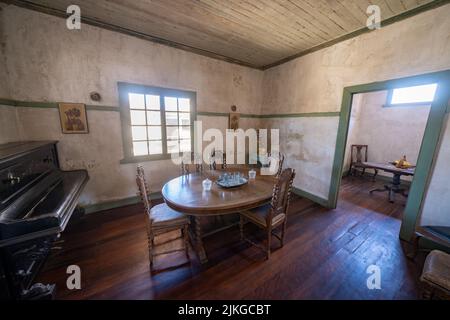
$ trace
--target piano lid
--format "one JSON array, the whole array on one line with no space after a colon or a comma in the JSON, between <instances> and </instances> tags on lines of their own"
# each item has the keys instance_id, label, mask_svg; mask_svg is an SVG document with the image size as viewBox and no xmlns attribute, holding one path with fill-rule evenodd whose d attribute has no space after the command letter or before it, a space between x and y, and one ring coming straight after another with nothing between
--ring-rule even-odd
<instances>
[{"instance_id":1,"label":"piano lid","mask_svg":"<svg viewBox=\"0 0 450 320\"><path fill-rule=\"evenodd\" d=\"M56 141L34 141L30 142L17 142L0 145L0 247L7 246L46 235L54 234L63 231L77 203L79 197L89 177L86 170L64 171L60 170L55 147Z\"/></svg>"},{"instance_id":2,"label":"piano lid","mask_svg":"<svg viewBox=\"0 0 450 320\"><path fill-rule=\"evenodd\" d=\"M64 230L78 201L80 195L89 178L86 170L64 171L57 170L41 181L7 208L0 213L0 247L40 237L58 233Z\"/></svg>"},{"instance_id":3,"label":"piano lid","mask_svg":"<svg viewBox=\"0 0 450 320\"><path fill-rule=\"evenodd\" d=\"M52 140L47 141L33 141L13 142L2 144L0 146L0 162L12 157L20 156L22 154L30 152L40 148L47 145L55 144L59 141Z\"/></svg>"}]
</instances>

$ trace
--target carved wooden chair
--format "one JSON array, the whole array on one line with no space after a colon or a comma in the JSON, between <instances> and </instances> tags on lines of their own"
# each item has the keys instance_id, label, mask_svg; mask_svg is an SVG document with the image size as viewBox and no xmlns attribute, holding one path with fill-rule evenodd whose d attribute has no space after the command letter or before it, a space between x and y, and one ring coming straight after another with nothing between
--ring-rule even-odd
<instances>
[{"instance_id":1,"label":"carved wooden chair","mask_svg":"<svg viewBox=\"0 0 450 320\"><path fill-rule=\"evenodd\" d=\"M359 170L362 177L365 174L366 168L365 164L363 163L368 161L368 145L351 145L350 156L350 165L348 174L351 175L356 175ZM375 179L378 173L378 169L374 169L374 174L372 178L375 182Z\"/></svg>"},{"instance_id":2,"label":"carved wooden chair","mask_svg":"<svg viewBox=\"0 0 450 320\"><path fill-rule=\"evenodd\" d=\"M191 155L190 160L192 160L188 162L183 159L181 163L181 169L182 175L190 174L191 172L195 172L199 173L203 171L203 165L201 155L192 152Z\"/></svg>"},{"instance_id":3,"label":"carved wooden chair","mask_svg":"<svg viewBox=\"0 0 450 320\"><path fill-rule=\"evenodd\" d=\"M276 161L278 162L277 167L276 177L278 177L281 175L285 158L284 154L280 152L278 152L278 155L275 155L269 154L269 166L270 166L272 161Z\"/></svg>"},{"instance_id":4,"label":"carved wooden chair","mask_svg":"<svg viewBox=\"0 0 450 320\"><path fill-rule=\"evenodd\" d=\"M138 166L136 180L141 199L144 206L147 223L148 244L150 268L152 271L153 267L153 261L155 256L181 251L185 251L186 256L189 261L189 245L188 230L189 220L185 215L170 208L165 203L152 206L152 205L149 195L149 189L146 180L144 170L142 166ZM158 253L154 252L155 243L154 242L155 237L162 234L180 229L181 236L175 239L170 240L160 244L161 245L179 239L184 239L184 248L180 249L176 249Z\"/></svg>"},{"instance_id":5,"label":"carved wooden chair","mask_svg":"<svg viewBox=\"0 0 450 320\"><path fill-rule=\"evenodd\" d=\"M220 164L222 169L223 169L227 168L226 155L226 153L225 152L221 150L217 150L213 149L211 152L210 157L210 169L212 170L216 170L217 168L217 164L218 160L221 160L222 163L218 163Z\"/></svg>"},{"instance_id":6,"label":"carved wooden chair","mask_svg":"<svg viewBox=\"0 0 450 320\"><path fill-rule=\"evenodd\" d=\"M269 259L271 251L271 239L272 235L279 239L282 247L284 243L284 239L286 231L287 215L293 181L295 177L295 170L290 168L283 170L274 186L272 198L270 204L265 205L258 208L240 212L240 234L241 240L244 240L266 252L266 258ZM255 243L244 236L244 226L245 222L250 222L267 232L267 241L265 247ZM281 234L279 235L273 232L277 227L281 227Z\"/></svg>"}]
</instances>

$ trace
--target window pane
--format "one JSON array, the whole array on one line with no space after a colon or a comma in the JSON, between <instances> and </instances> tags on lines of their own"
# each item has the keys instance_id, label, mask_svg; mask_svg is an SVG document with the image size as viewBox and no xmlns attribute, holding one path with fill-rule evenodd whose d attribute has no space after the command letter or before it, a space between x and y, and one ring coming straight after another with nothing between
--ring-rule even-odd
<instances>
[{"instance_id":1,"label":"window pane","mask_svg":"<svg viewBox=\"0 0 450 320\"><path fill-rule=\"evenodd\" d=\"M161 123L161 116L159 111L147 111L147 124L152 125L160 125Z\"/></svg>"},{"instance_id":2,"label":"window pane","mask_svg":"<svg viewBox=\"0 0 450 320\"><path fill-rule=\"evenodd\" d=\"M179 125L182 125L186 126L190 125L190 114L188 113L179 113Z\"/></svg>"},{"instance_id":3,"label":"window pane","mask_svg":"<svg viewBox=\"0 0 450 320\"><path fill-rule=\"evenodd\" d=\"M188 140L180 140L180 148L181 152L187 152L191 151L191 141L190 139Z\"/></svg>"},{"instance_id":4,"label":"window pane","mask_svg":"<svg viewBox=\"0 0 450 320\"><path fill-rule=\"evenodd\" d=\"M169 153L175 153L179 152L179 144L178 140L175 140L171 141L167 141L168 154Z\"/></svg>"},{"instance_id":5,"label":"window pane","mask_svg":"<svg viewBox=\"0 0 450 320\"><path fill-rule=\"evenodd\" d=\"M412 103L429 102L433 102L437 86L437 84L431 84L429 85L424 85L411 87L401 88L394 89L392 95L391 104Z\"/></svg>"},{"instance_id":6,"label":"window pane","mask_svg":"<svg viewBox=\"0 0 450 320\"><path fill-rule=\"evenodd\" d=\"M178 102L179 111L185 111L189 112L190 110L190 99L186 98L180 98L179 97Z\"/></svg>"},{"instance_id":7,"label":"window pane","mask_svg":"<svg viewBox=\"0 0 450 320\"><path fill-rule=\"evenodd\" d=\"M149 141L149 154L162 154L162 141Z\"/></svg>"},{"instance_id":8,"label":"window pane","mask_svg":"<svg viewBox=\"0 0 450 320\"><path fill-rule=\"evenodd\" d=\"M133 152L135 156L146 155L148 154L147 142L145 141L143 142L133 142Z\"/></svg>"},{"instance_id":9,"label":"window pane","mask_svg":"<svg viewBox=\"0 0 450 320\"><path fill-rule=\"evenodd\" d=\"M143 126L133 126L132 129L132 139L135 140L145 140L147 139L147 135L146 128Z\"/></svg>"},{"instance_id":10,"label":"window pane","mask_svg":"<svg viewBox=\"0 0 450 320\"><path fill-rule=\"evenodd\" d=\"M146 95L146 105L147 109L156 110L160 110L160 96L156 95Z\"/></svg>"},{"instance_id":11,"label":"window pane","mask_svg":"<svg viewBox=\"0 0 450 320\"><path fill-rule=\"evenodd\" d=\"M186 127L180 127L180 138L183 139L190 139L191 135L190 137L191 132L191 128L190 126L188 127L184 126Z\"/></svg>"},{"instance_id":12,"label":"window pane","mask_svg":"<svg viewBox=\"0 0 450 320\"><path fill-rule=\"evenodd\" d=\"M132 125L145 125L145 111L140 111L130 110L131 122Z\"/></svg>"},{"instance_id":13,"label":"window pane","mask_svg":"<svg viewBox=\"0 0 450 320\"><path fill-rule=\"evenodd\" d=\"M142 94L129 93L129 104L131 109L145 109L144 95Z\"/></svg>"},{"instance_id":14,"label":"window pane","mask_svg":"<svg viewBox=\"0 0 450 320\"><path fill-rule=\"evenodd\" d=\"M161 127L159 126L155 126L157 127L147 127L148 129L148 139L151 140L161 140L161 135L162 137L161 131Z\"/></svg>"},{"instance_id":15,"label":"window pane","mask_svg":"<svg viewBox=\"0 0 450 320\"><path fill-rule=\"evenodd\" d=\"M165 97L165 110L168 111L177 111L177 98L175 97Z\"/></svg>"},{"instance_id":16,"label":"window pane","mask_svg":"<svg viewBox=\"0 0 450 320\"><path fill-rule=\"evenodd\" d=\"M178 125L178 116L177 112L166 112L166 125Z\"/></svg>"},{"instance_id":17,"label":"window pane","mask_svg":"<svg viewBox=\"0 0 450 320\"><path fill-rule=\"evenodd\" d=\"M167 139L172 140L178 139L178 127L166 127L166 129Z\"/></svg>"}]
</instances>

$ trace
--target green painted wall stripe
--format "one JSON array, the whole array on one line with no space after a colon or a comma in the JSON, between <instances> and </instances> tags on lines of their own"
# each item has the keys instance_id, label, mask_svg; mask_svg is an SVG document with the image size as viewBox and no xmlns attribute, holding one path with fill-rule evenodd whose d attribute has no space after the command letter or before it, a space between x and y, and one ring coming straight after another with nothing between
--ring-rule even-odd
<instances>
[{"instance_id":1,"label":"green painted wall stripe","mask_svg":"<svg viewBox=\"0 0 450 320\"><path fill-rule=\"evenodd\" d=\"M203 116L220 117L228 117L229 115L229 113L222 113L214 112L202 111L198 111L197 114L199 116Z\"/></svg>"},{"instance_id":2,"label":"green painted wall stripe","mask_svg":"<svg viewBox=\"0 0 450 320\"><path fill-rule=\"evenodd\" d=\"M88 110L105 111L109 111L118 112L119 110L119 108L114 106L110 106L94 105L86 105L86 109Z\"/></svg>"},{"instance_id":3,"label":"green painted wall stripe","mask_svg":"<svg viewBox=\"0 0 450 320\"><path fill-rule=\"evenodd\" d=\"M130 197L117 200L114 200L102 202L95 204L86 205L82 206L87 214L121 207L136 204L141 202L140 197L136 196L132 196L134 197ZM150 194L150 200L162 199L162 195L161 192L157 192Z\"/></svg>"},{"instance_id":4,"label":"green painted wall stripe","mask_svg":"<svg viewBox=\"0 0 450 320\"><path fill-rule=\"evenodd\" d=\"M0 105L3 105L17 107L40 108L58 108L58 102L49 102L23 101L8 99L4 99L0 98ZM86 109L88 110L111 111L119 111L117 107L113 106L99 105L92 105L86 104Z\"/></svg>"},{"instance_id":5,"label":"green painted wall stripe","mask_svg":"<svg viewBox=\"0 0 450 320\"><path fill-rule=\"evenodd\" d=\"M275 118L286 118L309 117L336 117L340 115L340 112L312 112L308 113L299 113L277 114L265 114L261 115L241 113L241 118L256 118L260 119ZM26 101L22 101L10 99L4 99L0 98L0 105L12 106L17 107L42 108L58 108L58 102L46 102ZM119 107L114 106L98 105L88 105L87 103L86 108L87 110L106 111L111 111L118 112L120 111ZM196 115L201 116L224 117L229 117L229 113L225 113L204 111L198 111Z\"/></svg>"},{"instance_id":6,"label":"green painted wall stripe","mask_svg":"<svg viewBox=\"0 0 450 320\"><path fill-rule=\"evenodd\" d=\"M59 104L52 102L40 102L24 101L20 101L8 99L0 99L0 104L3 105L18 107L24 107L45 108L57 108Z\"/></svg>"},{"instance_id":7,"label":"green painted wall stripe","mask_svg":"<svg viewBox=\"0 0 450 320\"><path fill-rule=\"evenodd\" d=\"M308 199L324 207L327 207L328 205L328 200L326 199L310 193L308 192L295 187L294 186L292 192L297 195Z\"/></svg>"},{"instance_id":8,"label":"green painted wall stripe","mask_svg":"<svg viewBox=\"0 0 450 320\"><path fill-rule=\"evenodd\" d=\"M261 118L287 118L308 117L336 117L340 116L340 112L310 112L308 113L298 113L278 114L264 114L257 117Z\"/></svg>"},{"instance_id":9,"label":"green painted wall stripe","mask_svg":"<svg viewBox=\"0 0 450 320\"><path fill-rule=\"evenodd\" d=\"M340 114L340 112L312 112L308 113L298 113L276 114L264 114L260 115L252 114L240 114L241 118L257 118L261 119L274 118L286 118L309 117L338 117ZM228 117L230 113L225 113L209 112L199 111L196 115L203 116L207 116Z\"/></svg>"}]
</instances>

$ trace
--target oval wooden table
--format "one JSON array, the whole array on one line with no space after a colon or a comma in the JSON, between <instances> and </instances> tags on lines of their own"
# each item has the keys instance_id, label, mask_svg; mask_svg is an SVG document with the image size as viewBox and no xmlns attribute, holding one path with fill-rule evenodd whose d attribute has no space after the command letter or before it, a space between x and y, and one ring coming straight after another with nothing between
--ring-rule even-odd
<instances>
[{"instance_id":1,"label":"oval wooden table","mask_svg":"<svg viewBox=\"0 0 450 320\"><path fill-rule=\"evenodd\" d=\"M171 180L164 185L162 192L163 197L168 206L175 210L192 216L193 228L191 225L191 233L192 237L195 241L197 253L202 264L207 262L207 256L203 244L203 238L213 232L206 234L202 232L201 218L208 216L221 216L241 212L239 211L255 208L270 202L272 195L273 188L276 178L272 176L263 176L259 174L259 169L255 169L257 175L255 179L249 179L248 183L242 186L233 188L223 188L215 183L220 174L227 172L241 172L248 176L248 169L227 169L223 170L215 170L211 171L207 170L201 173L193 173L181 176ZM203 191L202 181L207 178L213 181L212 189L209 191Z\"/></svg>"}]
</instances>

